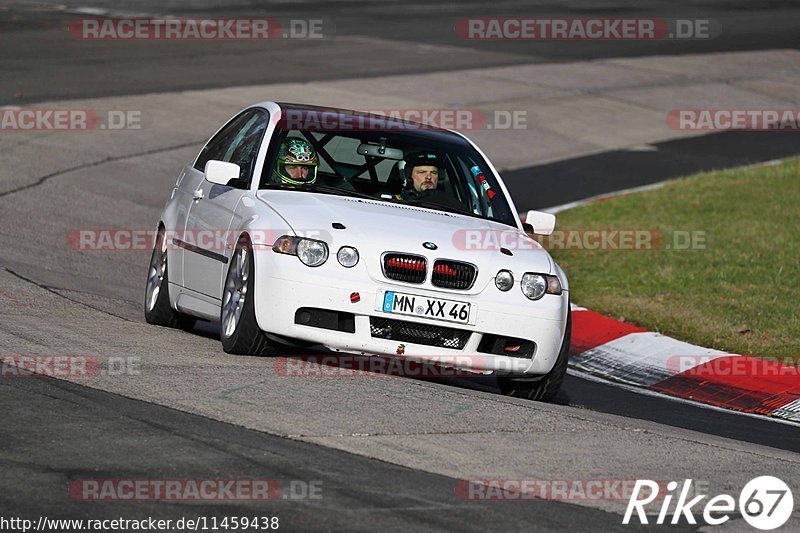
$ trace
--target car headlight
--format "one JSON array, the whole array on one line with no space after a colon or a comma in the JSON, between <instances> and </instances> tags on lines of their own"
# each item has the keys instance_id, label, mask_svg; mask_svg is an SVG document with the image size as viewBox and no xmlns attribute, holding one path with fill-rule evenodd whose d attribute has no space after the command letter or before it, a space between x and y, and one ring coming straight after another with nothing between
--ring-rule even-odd
<instances>
[{"instance_id":1,"label":"car headlight","mask_svg":"<svg viewBox=\"0 0 800 533\"><path fill-rule=\"evenodd\" d=\"M339 250L337 254L337 259L340 264L346 268L350 268L354 266L358 263L359 258L359 254L356 248L347 246L342 246Z\"/></svg>"},{"instance_id":2,"label":"car headlight","mask_svg":"<svg viewBox=\"0 0 800 533\"><path fill-rule=\"evenodd\" d=\"M272 249L277 253L297 256L301 262L310 267L315 267L324 264L328 257L328 248L325 242L316 240L293 236L284 235L276 240Z\"/></svg>"},{"instance_id":3,"label":"car headlight","mask_svg":"<svg viewBox=\"0 0 800 533\"><path fill-rule=\"evenodd\" d=\"M538 300L545 294L547 287L547 281L543 275L539 274L526 273L522 276L520 285L523 293L526 297L532 300Z\"/></svg>"},{"instance_id":4,"label":"car headlight","mask_svg":"<svg viewBox=\"0 0 800 533\"><path fill-rule=\"evenodd\" d=\"M495 283L497 288L502 291L507 291L511 289L513 285L514 281L513 275L510 271L506 270L502 270L497 273L495 279Z\"/></svg>"},{"instance_id":5,"label":"car headlight","mask_svg":"<svg viewBox=\"0 0 800 533\"><path fill-rule=\"evenodd\" d=\"M339 262L339 264L346 268L351 268L355 266L358 262L358 250L357 250L351 246L343 246L338 250L340 251L336 254L336 258Z\"/></svg>"},{"instance_id":6,"label":"car headlight","mask_svg":"<svg viewBox=\"0 0 800 533\"><path fill-rule=\"evenodd\" d=\"M301 239L297 245L297 256L306 266L315 267L321 265L328 259L328 247L324 242L310 239Z\"/></svg>"},{"instance_id":7,"label":"car headlight","mask_svg":"<svg viewBox=\"0 0 800 533\"><path fill-rule=\"evenodd\" d=\"M538 300L546 293L560 295L562 292L560 281L557 276L531 273L525 273L522 278L520 284L522 291L526 297L532 300Z\"/></svg>"}]
</instances>

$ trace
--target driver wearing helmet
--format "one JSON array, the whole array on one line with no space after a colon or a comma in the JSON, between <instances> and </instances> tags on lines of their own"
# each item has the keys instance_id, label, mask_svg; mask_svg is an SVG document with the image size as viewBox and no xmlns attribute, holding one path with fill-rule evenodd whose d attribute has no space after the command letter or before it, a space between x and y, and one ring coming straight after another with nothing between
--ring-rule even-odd
<instances>
[{"instance_id":1,"label":"driver wearing helmet","mask_svg":"<svg viewBox=\"0 0 800 533\"><path fill-rule=\"evenodd\" d=\"M313 146L307 140L292 136L286 138L281 145L276 162L275 175L277 179L285 183L294 185L315 184L319 162L317 154Z\"/></svg>"},{"instance_id":2,"label":"driver wearing helmet","mask_svg":"<svg viewBox=\"0 0 800 533\"><path fill-rule=\"evenodd\" d=\"M411 203L418 201L438 204L445 207L459 211L465 211L465 206L454 197L438 188L440 174L444 166L442 158L439 154L431 153L415 153L406 158L404 170L405 176L404 189L396 198Z\"/></svg>"}]
</instances>

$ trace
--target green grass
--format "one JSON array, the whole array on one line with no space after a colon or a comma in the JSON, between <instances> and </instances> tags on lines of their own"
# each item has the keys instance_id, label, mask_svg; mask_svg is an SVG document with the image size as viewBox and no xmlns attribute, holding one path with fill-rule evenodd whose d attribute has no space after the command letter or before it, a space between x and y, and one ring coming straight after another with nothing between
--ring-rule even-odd
<instances>
[{"instance_id":1,"label":"green grass","mask_svg":"<svg viewBox=\"0 0 800 533\"><path fill-rule=\"evenodd\" d=\"M772 166L751 167L699 174L670 182L658 189L617 197L559 213L557 228L658 229L665 238L664 244L672 244L673 231L705 232L705 248L675 250L664 246L649 251L613 250L550 249L552 254L569 276L572 302L588 308L694 344L742 354L797 357L800 352L800 158L792 158Z\"/></svg>"}]
</instances>

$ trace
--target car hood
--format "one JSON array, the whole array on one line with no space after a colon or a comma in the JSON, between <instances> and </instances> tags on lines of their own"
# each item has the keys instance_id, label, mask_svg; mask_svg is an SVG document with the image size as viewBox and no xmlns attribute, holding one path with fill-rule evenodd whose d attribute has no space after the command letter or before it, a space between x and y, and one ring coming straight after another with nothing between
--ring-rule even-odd
<instances>
[{"instance_id":1,"label":"car hood","mask_svg":"<svg viewBox=\"0 0 800 533\"><path fill-rule=\"evenodd\" d=\"M341 246L355 246L374 280L385 281L379 260L384 252L402 252L426 257L431 266L436 259L449 259L471 263L478 267L479 275L473 289L478 290L493 279L499 269L512 270L518 280L524 272L552 273L552 262L548 253L535 241L516 228L488 220L413 206L337 195L292 191L267 190L258 192L258 198L268 204L287 222L297 235L324 240L330 247L333 257ZM429 250L422 243L433 243L437 249ZM341 225L345 229L335 229L334 224ZM506 254L500 251L500 247L506 247Z\"/></svg>"}]
</instances>

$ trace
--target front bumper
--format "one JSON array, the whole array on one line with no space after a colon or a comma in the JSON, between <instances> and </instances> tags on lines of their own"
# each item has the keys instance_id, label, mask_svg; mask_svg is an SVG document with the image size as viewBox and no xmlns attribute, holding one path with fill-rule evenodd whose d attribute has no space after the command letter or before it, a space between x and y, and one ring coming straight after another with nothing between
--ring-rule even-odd
<instances>
[{"instance_id":1,"label":"front bumper","mask_svg":"<svg viewBox=\"0 0 800 533\"><path fill-rule=\"evenodd\" d=\"M259 328L268 333L319 344L333 351L355 354L392 356L402 354L407 358L423 361L455 361L454 365L464 370L510 375L536 376L548 373L555 363L563 340L569 303L568 292L557 295L546 295L536 302L528 300L517 286L506 292L499 291L492 283L477 294L469 295L453 290L430 290L403 283L372 280L362 263L350 269L342 268L332 256L322 267L308 268L295 257L274 253L267 247L255 246L255 309ZM376 298L382 289L472 303L476 308L474 326L410 316L401 316L376 310ZM465 347L459 350L373 337L370 326L370 317L388 318L421 324L471 331ZM303 325L295 323L295 312L301 308L317 308L355 314L355 332L351 333ZM484 334L518 338L534 341L536 347L532 357L524 358L477 352ZM352 303L350 295L359 292L360 300Z\"/></svg>"}]
</instances>

